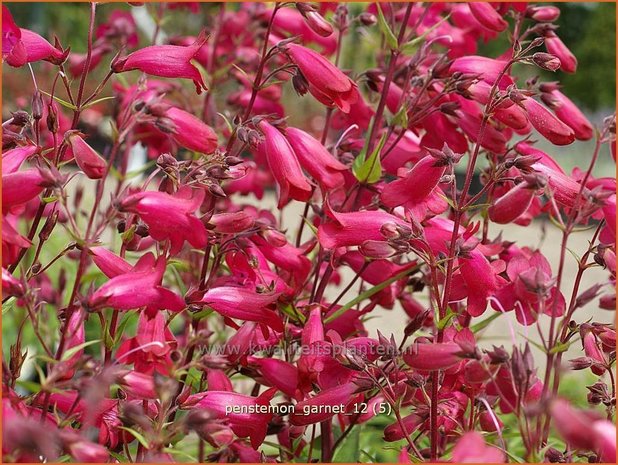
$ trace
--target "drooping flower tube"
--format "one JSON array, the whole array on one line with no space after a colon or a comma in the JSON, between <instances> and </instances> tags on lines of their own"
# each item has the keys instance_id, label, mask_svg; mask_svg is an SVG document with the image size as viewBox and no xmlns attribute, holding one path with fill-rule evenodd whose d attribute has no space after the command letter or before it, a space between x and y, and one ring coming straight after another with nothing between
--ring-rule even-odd
<instances>
[{"instance_id":1,"label":"drooping flower tube","mask_svg":"<svg viewBox=\"0 0 618 465\"><path fill-rule=\"evenodd\" d=\"M120 310L128 310L146 307L149 314L153 315L158 309L166 309L177 312L182 310L185 306L184 300L175 293L161 286L162 279L165 271L166 260L163 255L156 260L152 253L147 253L141 257L131 271L116 276L104 284L93 293L88 300L88 305L93 308L111 307Z\"/></svg>"},{"instance_id":2,"label":"drooping flower tube","mask_svg":"<svg viewBox=\"0 0 618 465\"><path fill-rule=\"evenodd\" d=\"M258 149L264 153L270 169L277 184L278 192L278 208L281 208L288 203L290 198L295 200L306 201L310 198L312 191L311 186L302 172L302 169L290 144L283 135L273 126L263 119L257 125L264 135L264 141L259 144Z\"/></svg>"},{"instance_id":3,"label":"drooping flower tube","mask_svg":"<svg viewBox=\"0 0 618 465\"><path fill-rule=\"evenodd\" d=\"M323 103L336 106L344 113L348 113L352 104L354 104L359 98L357 84L353 81L323 56L312 50L302 46L294 44L287 44L285 48L290 58L298 67L302 74L309 84L309 90L317 99Z\"/></svg>"},{"instance_id":4,"label":"drooping flower tube","mask_svg":"<svg viewBox=\"0 0 618 465\"><path fill-rule=\"evenodd\" d=\"M184 408L193 408L198 407L214 414L218 418L227 420L233 432L241 438L249 437L252 446L255 450L261 445L265 438L268 426L273 414L269 408L271 400L278 389L271 388L257 397L226 391L209 391L189 396L184 403Z\"/></svg>"},{"instance_id":5,"label":"drooping flower tube","mask_svg":"<svg viewBox=\"0 0 618 465\"><path fill-rule=\"evenodd\" d=\"M307 133L299 129L290 127L285 130L286 138L292 147L302 167L322 186L327 190L342 186L344 183L344 177L342 173L348 169L347 167L333 157L320 142Z\"/></svg>"},{"instance_id":6,"label":"drooping flower tube","mask_svg":"<svg viewBox=\"0 0 618 465\"><path fill-rule=\"evenodd\" d=\"M234 318L246 321L252 321L264 323L278 331L283 331L283 324L281 319L276 312L267 308L277 300L279 296L278 294L260 294L252 290L242 287L221 286L209 289L204 295L201 301L219 313L228 318Z\"/></svg>"},{"instance_id":7,"label":"drooping flower tube","mask_svg":"<svg viewBox=\"0 0 618 465\"><path fill-rule=\"evenodd\" d=\"M206 34L202 33L191 46L161 45L156 45L150 46L140 49L117 61L113 65L113 72L120 73L133 70L139 70L150 75L169 78L181 78L193 80L198 94L207 89L199 70L191 62L205 44L207 39Z\"/></svg>"},{"instance_id":8,"label":"drooping flower tube","mask_svg":"<svg viewBox=\"0 0 618 465\"><path fill-rule=\"evenodd\" d=\"M334 211L326 201L324 208L325 212L329 219L319 226L318 231L318 239L321 245L326 249L335 249L340 247L359 246L366 241L384 241L385 237L382 233L382 227L389 224L396 225L408 228L405 222L397 217L381 210L369 211L359 211L346 213Z\"/></svg>"},{"instance_id":9,"label":"drooping flower tube","mask_svg":"<svg viewBox=\"0 0 618 465\"><path fill-rule=\"evenodd\" d=\"M201 205L205 195L204 191L200 189L193 189L188 186L183 186L175 194L171 195L164 192L148 191L139 192L128 196L119 203L119 210L137 213L140 217L149 227L149 234L157 241L170 240L171 253L175 254L179 252L185 240L189 242L193 247L200 248L205 247L207 240L206 226L193 214Z\"/></svg>"},{"instance_id":10,"label":"drooping flower tube","mask_svg":"<svg viewBox=\"0 0 618 465\"><path fill-rule=\"evenodd\" d=\"M62 64L66 59L70 50L63 50L59 47L54 47L45 39L39 35L27 29L21 29L15 24L11 14L7 7L3 4L2 9L2 51L3 59L11 66L16 67L20 67L28 63L43 60L48 61L54 64Z\"/></svg>"}]
</instances>

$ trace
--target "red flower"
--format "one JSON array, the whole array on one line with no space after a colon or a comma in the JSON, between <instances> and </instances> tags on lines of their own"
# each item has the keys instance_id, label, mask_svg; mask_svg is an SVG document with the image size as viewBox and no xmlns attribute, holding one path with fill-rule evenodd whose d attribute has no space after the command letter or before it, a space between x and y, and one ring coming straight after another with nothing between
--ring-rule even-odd
<instances>
[{"instance_id":1,"label":"red flower","mask_svg":"<svg viewBox=\"0 0 618 465\"><path fill-rule=\"evenodd\" d=\"M71 148L76 161L80 169L91 179L101 179L105 173L107 165L104 159L91 147L83 139L78 131L70 131L65 134L65 136Z\"/></svg>"},{"instance_id":2,"label":"red flower","mask_svg":"<svg viewBox=\"0 0 618 465\"><path fill-rule=\"evenodd\" d=\"M187 112L176 107L171 107L165 111L165 116L173 122L174 130L171 135L175 142L181 146L200 153L209 154L213 153L218 146L218 141L217 136L213 129L195 116Z\"/></svg>"},{"instance_id":3,"label":"red flower","mask_svg":"<svg viewBox=\"0 0 618 465\"><path fill-rule=\"evenodd\" d=\"M161 286L166 263L165 257L160 257L156 260L152 253L147 253L141 257L131 271L112 278L91 295L88 301L89 306L93 308L110 307L120 310L128 310L146 307L150 316L160 309L167 309L178 312L185 308L184 300L173 292Z\"/></svg>"},{"instance_id":4,"label":"red flower","mask_svg":"<svg viewBox=\"0 0 618 465\"><path fill-rule=\"evenodd\" d=\"M43 60L48 61L54 64L62 64L68 56L69 50L63 50L58 46L54 48L49 42L39 35L27 29L21 29L16 26L14 22L11 14L7 7L3 5L2 10L2 49L3 59L11 66L16 67L20 67L28 63Z\"/></svg>"},{"instance_id":5,"label":"red flower","mask_svg":"<svg viewBox=\"0 0 618 465\"><path fill-rule=\"evenodd\" d=\"M359 98L357 84L348 77L323 56L312 50L296 44L288 44L285 49L290 58L298 67L300 71L309 84L309 91L321 102L329 106L336 105L343 113L348 113L352 104L354 104Z\"/></svg>"},{"instance_id":6,"label":"red flower","mask_svg":"<svg viewBox=\"0 0 618 465\"><path fill-rule=\"evenodd\" d=\"M337 187L341 187L344 183L344 177L342 172L347 171L347 167L333 157L320 142L307 133L299 129L290 127L285 130L285 136L293 149L302 167L326 190L333 189Z\"/></svg>"},{"instance_id":7,"label":"red flower","mask_svg":"<svg viewBox=\"0 0 618 465\"><path fill-rule=\"evenodd\" d=\"M198 94L207 89L199 70L191 62L206 43L207 37L202 32L193 45L187 47L172 45L156 45L143 48L132 53L126 57L119 60L113 64L113 72L120 73L133 70L139 70L147 74L157 76L171 78L181 78L193 80Z\"/></svg>"},{"instance_id":8,"label":"red flower","mask_svg":"<svg viewBox=\"0 0 618 465\"><path fill-rule=\"evenodd\" d=\"M148 226L150 236L157 241L170 240L170 253L175 254L179 252L185 240L197 248L203 248L207 241L207 234L204 224L192 214L201 206L205 195L202 189L193 189L188 186L183 186L175 194L171 195L164 192L146 191L130 195L120 202L119 208L123 211L137 213Z\"/></svg>"},{"instance_id":9,"label":"red flower","mask_svg":"<svg viewBox=\"0 0 618 465\"><path fill-rule=\"evenodd\" d=\"M281 208L288 203L290 198L295 200L306 201L310 198L312 191L311 187L304 175L294 152L290 144L283 135L273 126L263 119L258 125L264 136L264 141L259 144L258 148L265 156L272 174L277 184L278 192L278 208Z\"/></svg>"}]
</instances>

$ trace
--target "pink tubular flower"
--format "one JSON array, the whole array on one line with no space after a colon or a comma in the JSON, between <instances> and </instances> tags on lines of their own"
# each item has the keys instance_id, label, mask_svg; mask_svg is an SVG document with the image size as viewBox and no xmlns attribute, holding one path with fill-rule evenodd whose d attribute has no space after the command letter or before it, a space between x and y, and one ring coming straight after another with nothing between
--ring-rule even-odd
<instances>
[{"instance_id":1,"label":"pink tubular flower","mask_svg":"<svg viewBox=\"0 0 618 465\"><path fill-rule=\"evenodd\" d=\"M588 140L593 137L594 129L591 123L586 117L572 101L557 89L542 94L541 98L554 112L559 119L573 130L577 140Z\"/></svg>"},{"instance_id":2,"label":"pink tubular flower","mask_svg":"<svg viewBox=\"0 0 618 465\"><path fill-rule=\"evenodd\" d=\"M277 184L279 201L278 202L278 208L281 208L287 204L290 198L301 201L306 201L311 197L312 190L310 185L302 172L301 167L290 144L283 135L273 126L264 120L257 124L264 135L264 140L258 147L265 155L270 169Z\"/></svg>"},{"instance_id":3,"label":"pink tubular flower","mask_svg":"<svg viewBox=\"0 0 618 465\"><path fill-rule=\"evenodd\" d=\"M105 173L107 165L104 159L89 145L83 139L78 131L68 131L65 135L79 168L85 173L88 178L93 179L101 179Z\"/></svg>"},{"instance_id":4,"label":"pink tubular flower","mask_svg":"<svg viewBox=\"0 0 618 465\"><path fill-rule=\"evenodd\" d=\"M175 254L179 252L185 240L189 242L194 248L203 248L207 241L207 234L204 224L193 214L201 205L205 195L202 189L193 189L188 186L183 186L175 194L171 195L164 192L145 191L130 195L120 202L119 208L123 211L137 213L148 226L150 236L157 241L169 240L171 245L171 253Z\"/></svg>"},{"instance_id":5,"label":"pink tubular flower","mask_svg":"<svg viewBox=\"0 0 618 465\"><path fill-rule=\"evenodd\" d=\"M311 93L319 100L324 103L337 106L342 112L347 113L350 111L350 106L356 102L359 98L357 84L321 55L314 51L305 47L294 44L287 44L286 50L290 58L298 67L309 84Z\"/></svg>"},{"instance_id":6,"label":"pink tubular flower","mask_svg":"<svg viewBox=\"0 0 618 465\"><path fill-rule=\"evenodd\" d=\"M234 318L246 321L252 321L264 323L278 331L283 331L283 324L280 317L273 310L269 310L267 307L273 304L278 298L280 294L260 294L252 290L240 287L223 286L209 289L204 295L201 302L207 305L227 318Z\"/></svg>"},{"instance_id":7,"label":"pink tubular flower","mask_svg":"<svg viewBox=\"0 0 618 465\"><path fill-rule=\"evenodd\" d=\"M521 104L527 112L530 122L538 132L555 145L568 145L575 141L575 135L572 129L554 116L551 112L532 98L525 98Z\"/></svg>"},{"instance_id":8,"label":"pink tubular flower","mask_svg":"<svg viewBox=\"0 0 618 465\"><path fill-rule=\"evenodd\" d=\"M388 426L384 429L384 441L391 442L399 441L405 438L407 433L407 435L414 433L427 420L420 415L413 413L403 418L401 423L398 421Z\"/></svg>"},{"instance_id":9,"label":"pink tubular flower","mask_svg":"<svg viewBox=\"0 0 618 465\"><path fill-rule=\"evenodd\" d=\"M161 286L166 263L164 255L156 260L152 253L148 253L142 256L130 272L116 276L103 285L92 294L88 301L88 305L93 308L110 307L120 310L128 310L146 307L150 316L160 309L167 309L178 312L182 310L185 306L184 300L173 292Z\"/></svg>"},{"instance_id":10,"label":"pink tubular flower","mask_svg":"<svg viewBox=\"0 0 618 465\"><path fill-rule=\"evenodd\" d=\"M341 187L344 183L344 177L342 172L347 170L348 168L332 156L320 142L307 133L299 129L290 127L285 130L286 137L294 151L302 167L326 190Z\"/></svg>"},{"instance_id":11,"label":"pink tubular flower","mask_svg":"<svg viewBox=\"0 0 618 465\"><path fill-rule=\"evenodd\" d=\"M554 6L544 6L529 6L526 11L526 15L536 21L543 22L551 22L555 21L559 18L560 14L560 9Z\"/></svg>"},{"instance_id":12,"label":"pink tubular flower","mask_svg":"<svg viewBox=\"0 0 618 465\"><path fill-rule=\"evenodd\" d=\"M460 346L453 342L437 343L422 343L416 342L406 350L403 355L403 359L407 365L420 371L426 371L443 370L452 367L462 360L458 354L461 352Z\"/></svg>"},{"instance_id":13,"label":"pink tubular flower","mask_svg":"<svg viewBox=\"0 0 618 465\"><path fill-rule=\"evenodd\" d=\"M11 66L16 67L20 67L28 63L43 60L48 61L54 64L62 64L66 59L69 52L53 46L41 36L27 29L21 29L17 27L8 8L3 5L2 10L2 51L3 59Z\"/></svg>"},{"instance_id":14,"label":"pink tubular flower","mask_svg":"<svg viewBox=\"0 0 618 465\"><path fill-rule=\"evenodd\" d=\"M19 171L2 176L2 207L3 213L9 212L12 207L16 207L24 204L37 196L43 191L45 180L41 173L38 169L33 168L28 170Z\"/></svg>"},{"instance_id":15,"label":"pink tubular flower","mask_svg":"<svg viewBox=\"0 0 618 465\"><path fill-rule=\"evenodd\" d=\"M595 451L599 449L602 455L610 462L616 460L616 444L615 427L611 423L601 419L595 412L575 409L565 400L559 399L553 402L550 409L554 420L553 425L565 441L573 448L588 451ZM611 439L607 433L613 433ZM614 428L606 426L608 423Z\"/></svg>"},{"instance_id":16,"label":"pink tubular flower","mask_svg":"<svg viewBox=\"0 0 618 465\"><path fill-rule=\"evenodd\" d=\"M103 247L93 247L89 249L89 251L93 258L94 262L99 268L108 278L112 278L116 276L130 272L133 267L122 258L114 254L114 253Z\"/></svg>"},{"instance_id":17,"label":"pink tubular flower","mask_svg":"<svg viewBox=\"0 0 618 465\"><path fill-rule=\"evenodd\" d=\"M190 396L184 404L188 407L199 407L215 414L217 418L227 420L233 432L238 436L244 438L249 436L252 447L256 450L263 442L267 432L268 425L274 414L269 410L270 402L277 390L273 388L266 391L257 397L253 397L229 391L210 391Z\"/></svg>"},{"instance_id":18,"label":"pink tubular flower","mask_svg":"<svg viewBox=\"0 0 618 465\"><path fill-rule=\"evenodd\" d=\"M131 370L127 370L127 371L120 373L118 382L126 393L138 399L156 399L158 398L155 387L154 378L151 374L146 374Z\"/></svg>"},{"instance_id":19,"label":"pink tubular flower","mask_svg":"<svg viewBox=\"0 0 618 465\"><path fill-rule=\"evenodd\" d=\"M488 29L499 32L504 31L508 26L508 24L494 8L491 4L483 2L468 2L468 6L473 15L478 22Z\"/></svg>"},{"instance_id":20,"label":"pink tubular flower","mask_svg":"<svg viewBox=\"0 0 618 465\"><path fill-rule=\"evenodd\" d=\"M465 292L467 295L467 304L466 311L472 316L479 316L486 310L488 299L506 282L497 274L504 269L504 263L500 260L490 263L481 252L477 250L473 250L468 257L461 257L460 261L461 265L460 269L461 275L466 287Z\"/></svg>"},{"instance_id":21,"label":"pink tubular flower","mask_svg":"<svg viewBox=\"0 0 618 465\"><path fill-rule=\"evenodd\" d=\"M387 207L392 208L400 205L404 205L409 209L415 209L428 198L437 186L446 169L446 165L441 163L435 158L431 156L425 156L408 171L405 176L390 183L385 186L381 194L381 200ZM416 218L420 220L425 218Z\"/></svg>"},{"instance_id":22,"label":"pink tubular flower","mask_svg":"<svg viewBox=\"0 0 618 465\"><path fill-rule=\"evenodd\" d=\"M193 80L198 94L207 88L199 71L191 62L196 56L205 44L207 39L206 35L202 33L197 39L194 44L186 47L173 45L156 45L143 48L132 53L126 57L119 60L113 64L113 72L120 73L133 70L139 70L147 74L157 76L171 78L181 78Z\"/></svg>"},{"instance_id":23,"label":"pink tubular flower","mask_svg":"<svg viewBox=\"0 0 618 465\"><path fill-rule=\"evenodd\" d=\"M27 158L35 154L40 149L35 145L28 145L26 146L18 147L7 151L2 154L2 174L4 175L16 172Z\"/></svg>"},{"instance_id":24,"label":"pink tubular flower","mask_svg":"<svg viewBox=\"0 0 618 465\"><path fill-rule=\"evenodd\" d=\"M266 358L248 357L249 364L256 366L259 370L261 375L269 386L273 386L285 394L291 397L295 397L298 385L298 371L295 365L278 359L270 358Z\"/></svg>"},{"instance_id":25,"label":"pink tubular flower","mask_svg":"<svg viewBox=\"0 0 618 465\"><path fill-rule=\"evenodd\" d=\"M526 180L518 184L496 200L488 209L489 218L494 222L500 224L506 224L514 221L526 212L537 194L537 190L542 187L540 184L545 182L545 180Z\"/></svg>"},{"instance_id":26,"label":"pink tubular flower","mask_svg":"<svg viewBox=\"0 0 618 465\"><path fill-rule=\"evenodd\" d=\"M22 296L24 293L24 289L22 283L11 274L7 269L3 267L2 270L2 292L3 296Z\"/></svg>"},{"instance_id":27,"label":"pink tubular flower","mask_svg":"<svg viewBox=\"0 0 618 465\"><path fill-rule=\"evenodd\" d=\"M479 75L479 78L491 85L493 85L508 62L475 55L456 58L450 66L450 73L458 72L466 74L470 74ZM507 73L500 79L499 88L505 88L509 85L514 84L512 79Z\"/></svg>"},{"instance_id":28,"label":"pink tubular flower","mask_svg":"<svg viewBox=\"0 0 618 465\"><path fill-rule=\"evenodd\" d=\"M487 445L481 435L477 432L467 432L461 436L454 448L452 454L452 461L455 463L503 463L506 461L505 453L500 449L493 447Z\"/></svg>"},{"instance_id":29,"label":"pink tubular flower","mask_svg":"<svg viewBox=\"0 0 618 465\"><path fill-rule=\"evenodd\" d=\"M217 136L213 129L195 116L185 111L175 107L171 107L165 112L165 116L174 123L175 129L171 135L175 142L188 149L205 154L210 154L214 152L218 145L218 141Z\"/></svg>"},{"instance_id":30,"label":"pink tubular flower","mask_svg":"<svg viewBox=\"0 0 618 465\"><path fill-rule=\"evenodd\" d=\"M7 267L13 263L17 258L22 249L30 247L32 244L30 240L23 236L16 230L14 225L10 219L11 217L3 214L2 219L2 266Z\"/></svg>"},{"instance_id":31,"label":"pink tubular flower","mask_svg":"<svg viewBox=\"0 0 618 465\"><path fill-rule=\"evenodd\" d=\"M561 63L561 70L567 73L575 73L578 63L576 58L557 35L553 31L549 31L545 37L545 45L549 53L558 57Z\"/></svg>"},{"instance_id":32,"label":"pink tubular flower","mask_svg":"<svg viewBox=\"0 0 618 465\"><path fill-rule=\"evenodd\" d=\"M330 219L319 226L318 231L318 239L321 245L326 249L335 249L340 247L357 246L361 245L363 242L371 240L378 241L384 241L385 237L382 233L383 226L388 225L400 226L404 228L408 228L405 222L399 218L395 216L380 210L372 211L359 211L346 213L342 213L333 211L329 204L325 203L324 209L326 214Z\"/></svg>"},{"instance_id":33,"label":"pink tubular flower","mask_svg":"<svg viewBox=\"0 0 618 465\"><path fill-rule=\"evenodd\" d=\"M536 171L544 175L547 179L547 183L551 190L551 194L556 201L561 204L568 207L573 207L581 189L581 185L571 178L571 177L553 169L541 162L537 162L532 165L532 168ZM584 187L582 194L585 195L588 189Z\"/></svg>"},{"instance_id":34,"label":"pink tubular flower","mask_svg":"<svg viewBox=\"0 0 618 465\"><path fill-rule=\"evenodd\" d=\"M550 315L554 313L558 316L562 314L565 306L564 298L557 288L553 285L552 272L550 265L546 258L538 251L533 252L527 249L516 249L506 268L506 273L510 281L497 291L495 296L500 305L492 301L492 305L496 310L505 311L515 310L517 319L522 325L531 325L536 321L541 310ZM541 298L544 302L540 301L536 288L540 289L543 287L547 288L547 295Z\"/></svg>"},{"instance_id":35,"label":"pink tubular flower","mask_svg":"<svg viewBox=\"0 0 618 465\"><path fill-rule=\"evenodd\" d=\"M135 337L125 340L118 349L115 355L115 359L125 364L133 364L135 371L140 373L149 374L156 372L167 375L173 365L170 354L177 346L177 342L174 336L166 325L166 318L162 312L157 312L153 315L149 315L145 312L141 312L139 318Z\"/></svg>"},{"instance_id":36,"label":"pink tubular flower","mask_svg":"<svg viewBox=\"0 0 618 465\"><path fill-rule=\"evenodd\" d=\"M296 404L294 408L294 412L290 415L289 420L292 425L303 426L321 422L330 419L336 414L341 413L345 413L345 411L335 411L335 409L341 410L341 405L346 406L354 400L353 394L357 391L358 386L352 382L348 382L339 386L326 389L310 399L304 400Z\"/></svg>"}]
</instances>

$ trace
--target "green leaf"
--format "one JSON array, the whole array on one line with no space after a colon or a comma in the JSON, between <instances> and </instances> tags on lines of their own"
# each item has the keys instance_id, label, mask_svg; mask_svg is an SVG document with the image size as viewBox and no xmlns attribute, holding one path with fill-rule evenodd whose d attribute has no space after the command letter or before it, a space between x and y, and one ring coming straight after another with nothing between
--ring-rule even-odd
<instances>
[{"instance_id":1,"label":"green leaf","mask_svg":"<svg viewBox=\"0 0 618 465\"><path fill-rule=\"evenodd\" d=\"M424 42L428 35L441 25L443 22L447 21L451 14L449 14L436 23L428 29L421 35L413 39L406 43L401 46L401 52L407 55L411 55L415 53L421 43Z\"/></svg>"},{"instance_id":2,"label":"green leaf","mask_svg":"<svg viewBox=\"0 0 618 465\"><path fill-rule=\"evenodd\" d=\"M117 328L116 333L114 344L115 345L119 343L121 339L128 324L132 322L132 320L136 320L138 316L138 312L127 312L122 318Z\"/></svg>"},{"instance_id":3,"label":"green leaf","mask_svg":"<svg viewBox=\"0 0 618 465\"><path fill-rule=\"evenodd\" d=\"M417 270L419 266L416 266L405 270L379 284L374 286L366 291L365 291L344 305L327 318L325 319L325 323L330 323L342 315L356 305L366 299L367 299L396 281L405 277Z\"/></svg>"},{"instance_id":4,"label":"green leaf","mask_svg":"<svg viewBox=\"0 0 618 465\"><path fill-rule=\"evenodd\" d=\"M111 451L108 450L108 453L116 460L121 463L128 463L128 460L124 455Z\"/></svg>"},{"instance_id":5,"label":"green leaf","mask_svg":"<svg viewBox=\"0 0 618 465\"><path fill-rule=\"evenodd\" d=\"M362 183L367 183L372 184L380 180L382 173L382 168L380 158L380 153L385 144L387 135L385 132L369 158L365 160L362 157L359 161L360 154L354 162L353 170L356 178Z\"/></svg>"},{"instance_id":6,"label":"green leaf","mask_svg":"<svg viewBox=\"0 0 618 465\"><path fill-rule=\"evenodd\" d=\"M384 16L380 3L376 3L378 7L378 24L379 28L384 35L386 40L387 44L391 50L396 50L398 47L398 41L395 35L388 24Z\"/></svg>"},{"instance_id":7,"label":"green leaf","mask_svg":"<svg viewBox=\"0 0 618 465\"><path fill-rule=\"evenodd\" d=\"M92 101L85 105L84 108L88 108L89 107L108 100L112 100L116 98L115 96L106 96L108 97L103 97Z\"/></svg>"},{"instance_id":8,"label":"green leaf","mask_svg":"<svg viewBox=\"0 0 618 465\"><path fill-rule=\"evenodd\" d=\"M448 324L456 315L453 311L449 308L447 315L439 321L438 320L437 327L440 331L441 330L445 329Z\"/></svg>"},{"instance_id":9,"label":"green leaf","mask_svg":"<svg viewBox=\"0 0 618 465\"><path fill-rule=\"evenodd\" d=\"M2 315L4 315L14 308L17 298L15 297L10 297L2 306Z\"/></svg>"},{"instance_id":10,"label":"green leaf","mask_svg":"<svg viewBox=\"0 0 618 465\"><path fill-rule=\"evenodd\" d=\"M149 444L145 437L130 427L121 426L118 428L126 431L133 435L138 441L143 446L147 449L149 449Z\"/></svg>"},{"instance_id":11,"label":"green leaf","mask_svg":"<svg viewBox=\"0 0 618 465\"><path fill-rule=\"evenodd\" d=\"M570 342L566 342L564 343L560 342L550 349L549 352L551 354L555 354L565 352L569 349L570 345L576 341L572 341Z\"/></svg>"},{"instance_id":12,"label":"green leaf","mask_svg":"<svg viewBox=\"0 0 618 465\"><path fill-rule=\"evenodd\" d=\"M499 317L500 317L501 313L497 312L485 319L471 326L470 330L474 333L476 333L482 330L488 326L492 321Z\"/></svg>"},{"instance_id":13,"label":"green leaf","mask_svg":"<svg viewBox=\"0 0 618 465\"><path fill-rule=\"evenodd\" d=\"M78 109L75 105L71 104L71 103L61 99L54 95L52 98L52 95L42 90L40 90L40 92L55 100L63 106L72 110L75 111Z\"/></svg>"},{"instance_id":14,"label":"green leaf","mask_svg":"<svg viewBox=\"0 0 618 465\"><path fill-rule=\"evenodd\" d=\"M61 361L65 361L69 359L73 356L78 352L86 347L102 342L101 341L100 339L95 339L97 340L88 341L71 348L64 352Z\"/></svg>"},{"instance_id":15,"label":"green leaf","mask_svg":"<svg viewBox=\"0 0 618 465\"><path fill-rule=\"evenodd\" d=\"M395 126L399 126L407 129L408 125L408 109L406 105L403 105L394 116L392 123Z\"/></svg>"},{"instance_id":16,"label":"green leaf","mask_svg":"<svg viewBox=\"0 0 618 465\"><path fill-rule=\"evenodd\" d=\"M334 455L333 462L346 463L356 463L360 462L360 436L362 425L354 427L347 437L343 441Z\"/></svg>"}]
</instances>

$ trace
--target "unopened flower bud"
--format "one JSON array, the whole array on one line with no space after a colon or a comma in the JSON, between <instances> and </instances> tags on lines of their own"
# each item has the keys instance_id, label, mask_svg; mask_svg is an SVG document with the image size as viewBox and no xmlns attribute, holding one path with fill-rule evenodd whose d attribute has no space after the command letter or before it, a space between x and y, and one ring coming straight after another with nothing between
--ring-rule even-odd
<instances>
[{"instance_id":1,"label":"unopened flower bud","mask_svg":"<svg viewBox=\"0 0 618 465\"><path fill-rule=\"evenodd\" d=\"M299 71L292 77L292 83L295 90L300 96L304 96L309 90L309 84L303 74Z\"/></svg>"},{"instance_id":2,"label":"unopened flower bud","mask_svg":"<svg viewBox=\"0 0 618 465\"><path fill-rule=\"evenodd\" d=\"M381 259L390 257L396 253L396 251L388 242L371 240L367 240L359 246L359 250L365 257L373 259Z\"/></svg>"},{"instance_id":3,"label":"unopened flower bud","mask_svg":"<svg viewBox=\"0 0 618 465\"><path fill-rule=\"evenodd\" d=\"M281 247L285 246L288 242L286 237L283 233L279 231L274 229L269 228L262 231L262 235L271 246L277 247Z\"/></svg>"},{"instance_id":4,"label":"unopened flower bud","mask_svg":"<svg viewBox=\"0 0 618 465\"><path fill-rule=\"evenodd\" d=\"M542 69L554 72L560 68L561 64L560 60L554 55L548 53L540 52L536 52L532 57L532 61L538 66Z\"/></svg>"},{"instance_id":5,"label":"unopened flower bud","mask_svg":"<svg viewBox=\"0 0 618 465\"><path fill-rule=\"evenodd\" d=\"M32 104L32 118L38 122L42 117L43 115L43 108L44 104L43 99L41 94L37 89L33 95L32 101L31 106ZM15 113L13 116L15 122Z\"/></svg>"},{"instance_id":6,"label":"unopened flower bud","mask_svg":"<svg viewBox=\"0 0 618 465\"><path fill-rule=\"evenodd\" d=\"M43 227L39 233L39 239L43 242L49 239L50 235L56 224L58 219L59 213L58 209L53 211L52 215L48 216L46 221Z\"/></svg>"},{"instance_id":7,"label":"unopened flower bud","mask_svg":"<svg viewBox=\"0 0 618 465\"><path fill-rule=\"evenodd\" d=\"M48 112L46 120L47 129L52 133L56 133L58 130L58 124L56 111L53 105L49 104L48 105Z\"/></svg>"},{"instance_id":8,"label":"unopened flower bud","mask_svg":"<svg viewBox=\"0 0 618 465\"><path fill-rule=\"evenodd\" d=\"M573 359L569 360L569 364L571 369L574 370L581 370L589 368L593 364L593 360L591 358L587 357L580 357Z\"/></svg>"},{"instance_id":9,"label":"unopened flower bud","mask_svg":"<svg viewBox=\"0 0 618 465\"><path fill-rule=\"evenodd\" d=\"M376 24L377 24L377 17L373 14L366 12L364 12L359 15L359 21L365 26L372 26Z\"/></svg>"},{"instance_id":10,"label":"unopened flower bud","mask_svg":"<svg viewBox=\"0 0 618 465\"><path fill-rule=\"evenodd\" d=\"M27 112L22 110L17 110L19 111L12 112L12 116L11 125L14 126L22 127L29 123L29 116ZM33 118L35 113L34 106L34 97L33 100ZM41 104L41 113L42 111L42 100L40 100Z\"/></svg>"},{"instance_id":11,"label":"unopened flower bud","mask_svg":"<svg viewBox=\"0 0 618 465\"><path fill-rule=\"evenodd\" d=\"M552 6L529 6L526 11L526 16L536 21L541 22L552 22L557 20L560 15L560 11L558 7Z\"/></svg>"},{"instance_id":12,"label":"unopened flower bud","mask_svg":"<svg viewBox=\"0 0 618 465\"><path fill-rule=\"evenodd\" d=\"M171 168L176 170L178 167L178 162L171 154L167 153L162 153L157 159L157 164L161 169L165 171Z\"/></svg>"},{"instance_id":13,"label":"unopened flower bud","mask_svg":"<svg viewBox=\"0 0 618 465\"><path fill-rule=\"evenodd\" d=\"M208 186L209 193L210 192L213 196L224 198L228 196L226 194L222 187L218 184L212 184Z\"/></svg>"},{"instance_id":14,"label":"unopened flower bud","mask_svg":"<svg viewBox=\"0 0 618 465\"><path fill-rule=\"evenodd\" d=\"M546 451L545 456L546 460L550 463L566 463L566 459L562 453L558 450L552 447L551 447Z\"/></svg>"}]
</instances>

